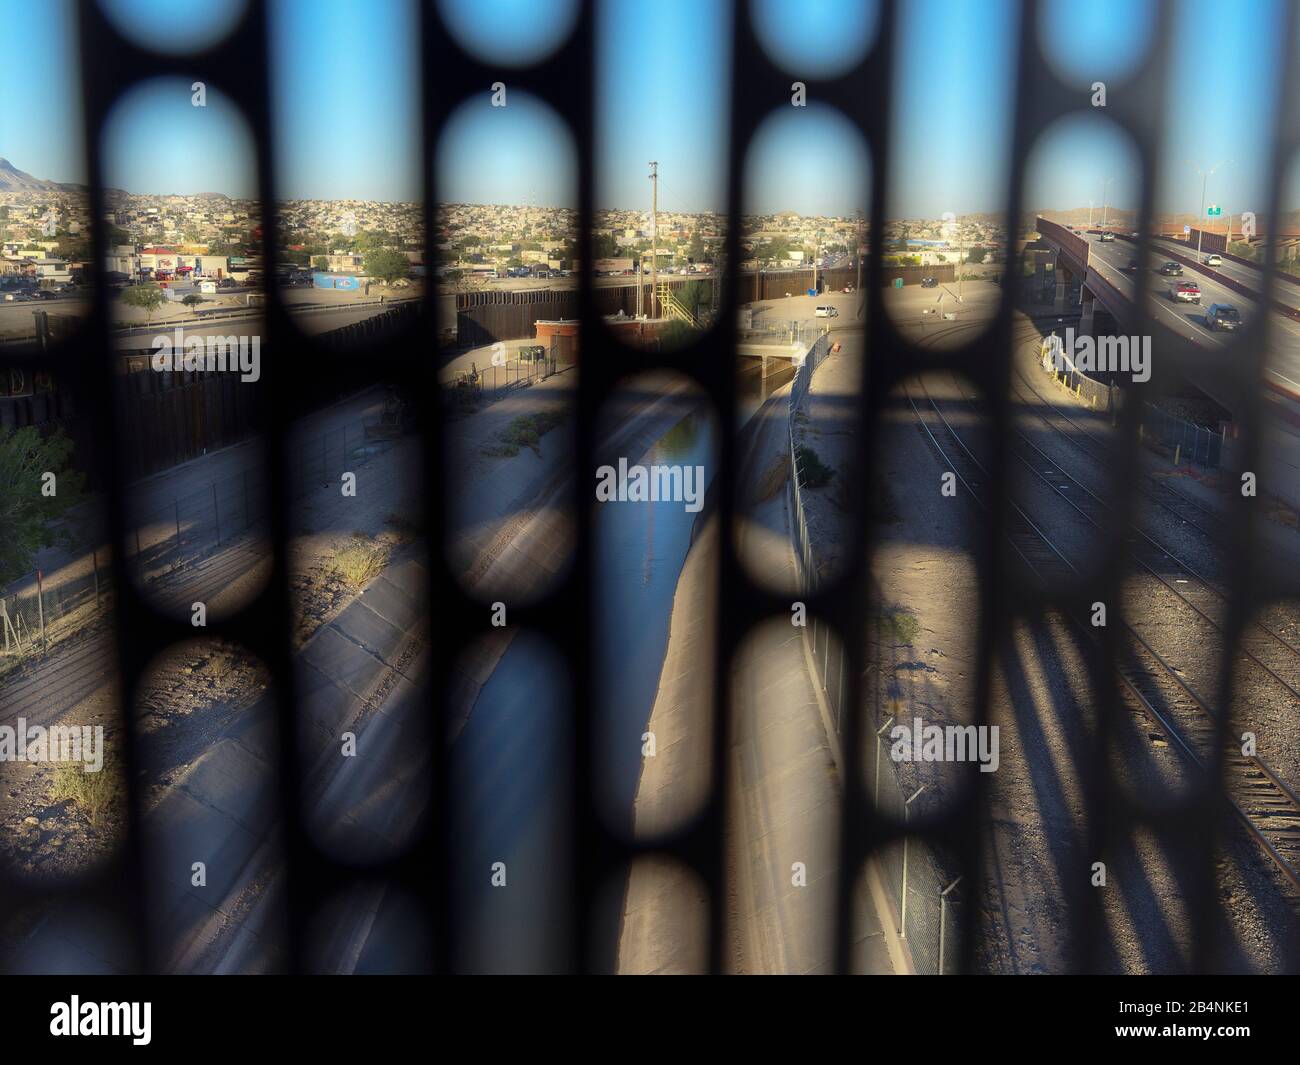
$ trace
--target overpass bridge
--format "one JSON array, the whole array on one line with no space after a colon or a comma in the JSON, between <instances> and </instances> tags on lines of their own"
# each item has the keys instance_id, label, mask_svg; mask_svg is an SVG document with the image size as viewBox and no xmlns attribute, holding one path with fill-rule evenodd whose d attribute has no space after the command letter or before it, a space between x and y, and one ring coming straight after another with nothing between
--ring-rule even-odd
<instances>
[{"instance_id":1,"label":"overpass bridge","mask_svg":"<svg viewBox=\"0 0 1300 1065\"><path fill-rule=\"evenodd\" d=\"M1276 294L1265 305L1262 271L1235 257L1217 269L1197 260L1194 251L1177 241L1161 241L1142 262L1134 237L1118 233L1114 242L1101 242L1100 231L1078 232L1041 217L1036 224L1042 242L1057 255L1056 310L1065 311L1074 280L1081 282L1080 331L1091 333L1111 331L1109 323L1096 319L1099 311L1108 314L1122 331L1135 320L1143 274L1155 273L1163 261L1178 261L1184 268L1186 278L1198 282L1202 292L1201 305L1177 303L1168 298L1165 283L1148 288L1149 309L1154 320L1207 353L1228 355L1236 334L1212 332L1205 326L1204 309L1213 303L1229 303L1238 308L1247 326L1261 314L1272 314L1268 362L1264 379L1269 399L1281 405L1285 419L1300 425L1300 284L1278 281ZM1208 363L1188 370L1189 380L1230 411L1241 401L1227 384L1234 375L1217 374Z\"/></svg>"}]
</instances>

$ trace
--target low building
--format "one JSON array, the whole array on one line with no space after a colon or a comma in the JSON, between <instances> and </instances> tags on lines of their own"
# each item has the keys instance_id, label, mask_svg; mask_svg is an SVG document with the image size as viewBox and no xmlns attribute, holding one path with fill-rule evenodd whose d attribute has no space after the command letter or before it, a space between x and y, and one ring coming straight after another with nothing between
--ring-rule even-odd
<instances>
[{"instance_id":1,"label":"low building","mask_svg":"<svg viewBox=\"0 0 1300 1065\"><path fill-rule=\"evenodd\" d=\"M324 257L326 261L326 271L330 273L338 273L345 274L360 271L363 266L363 256L350 252L334 251Z\"/></svg>"}]
</instances>

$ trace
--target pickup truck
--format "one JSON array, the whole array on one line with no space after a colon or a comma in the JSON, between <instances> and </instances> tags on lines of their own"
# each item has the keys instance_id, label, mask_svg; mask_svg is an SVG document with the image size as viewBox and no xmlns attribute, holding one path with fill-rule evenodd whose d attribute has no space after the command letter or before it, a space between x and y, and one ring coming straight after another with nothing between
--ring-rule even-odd
<instances>
[{"instance_id":1,"label":"pickup truck","mask_svg":"<svg viewBox=\"0 0 1300 1065\"><path fill-rule=\"evenodd\" d=\"M1169 296L1172 301L1181 302L1190 302L1199 304L1201 300L1201 291L1197 283L1193 281L1181 281L1170 288Z\"/></svg>"}]
</instances>

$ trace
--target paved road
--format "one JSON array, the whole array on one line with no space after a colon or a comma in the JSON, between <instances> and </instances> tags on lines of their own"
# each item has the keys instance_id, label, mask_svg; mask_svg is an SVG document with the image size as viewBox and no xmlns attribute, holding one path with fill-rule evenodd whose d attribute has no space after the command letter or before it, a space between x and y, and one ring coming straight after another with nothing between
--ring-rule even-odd
<instances>
[{"instance_id":1,"label":"paved road","mask_svg":"<svg viewBox=\"0 0 1300 1065\"><path fill-rule=\"evenodd\" d=\"M1184 267L1184 277L1169 279L1159 276L1151 288L1153 312L1158 320L1179 334L1205 347L1222 350L1230 346L1235 338L1233 334L1212 332L1203 325L1205 309L1214 302L1228 303L1238 308L1246 322L1265 311L1257 301L1249 300L1190 267ZM1280 314L1274 314L1269 371L1271 377L1300 394L1300 323ZM1096 236L1089 234L1090 262L1102 275L1130 299L1134 298L1136 275L1122 269L1138 255L1135 246L1123 241L1101 243ZM1201 305L1175 303L1167 298L1169 281L1195 280L1202 290ZM1145 266L1153 272L1169 259L1157 243Z\"/></svg>"}]
</instances>

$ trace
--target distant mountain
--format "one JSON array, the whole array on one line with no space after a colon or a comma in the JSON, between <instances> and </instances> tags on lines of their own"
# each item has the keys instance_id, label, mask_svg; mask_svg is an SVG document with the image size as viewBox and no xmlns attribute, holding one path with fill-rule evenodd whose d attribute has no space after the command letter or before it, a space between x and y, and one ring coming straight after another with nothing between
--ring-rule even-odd
<instances>
[{"instance_id":1,"label":"distant mountain","mask_svg":"<svg viewBox=\"0 0 1300 1065\"><path fill-rule=\"evenodd\" d=\"M76 191L85 187L74 183L62 183L35 178L16 167L6 159L0 157L0 191L10 192L23 191Z\"/></svg>"}]
</instances>

